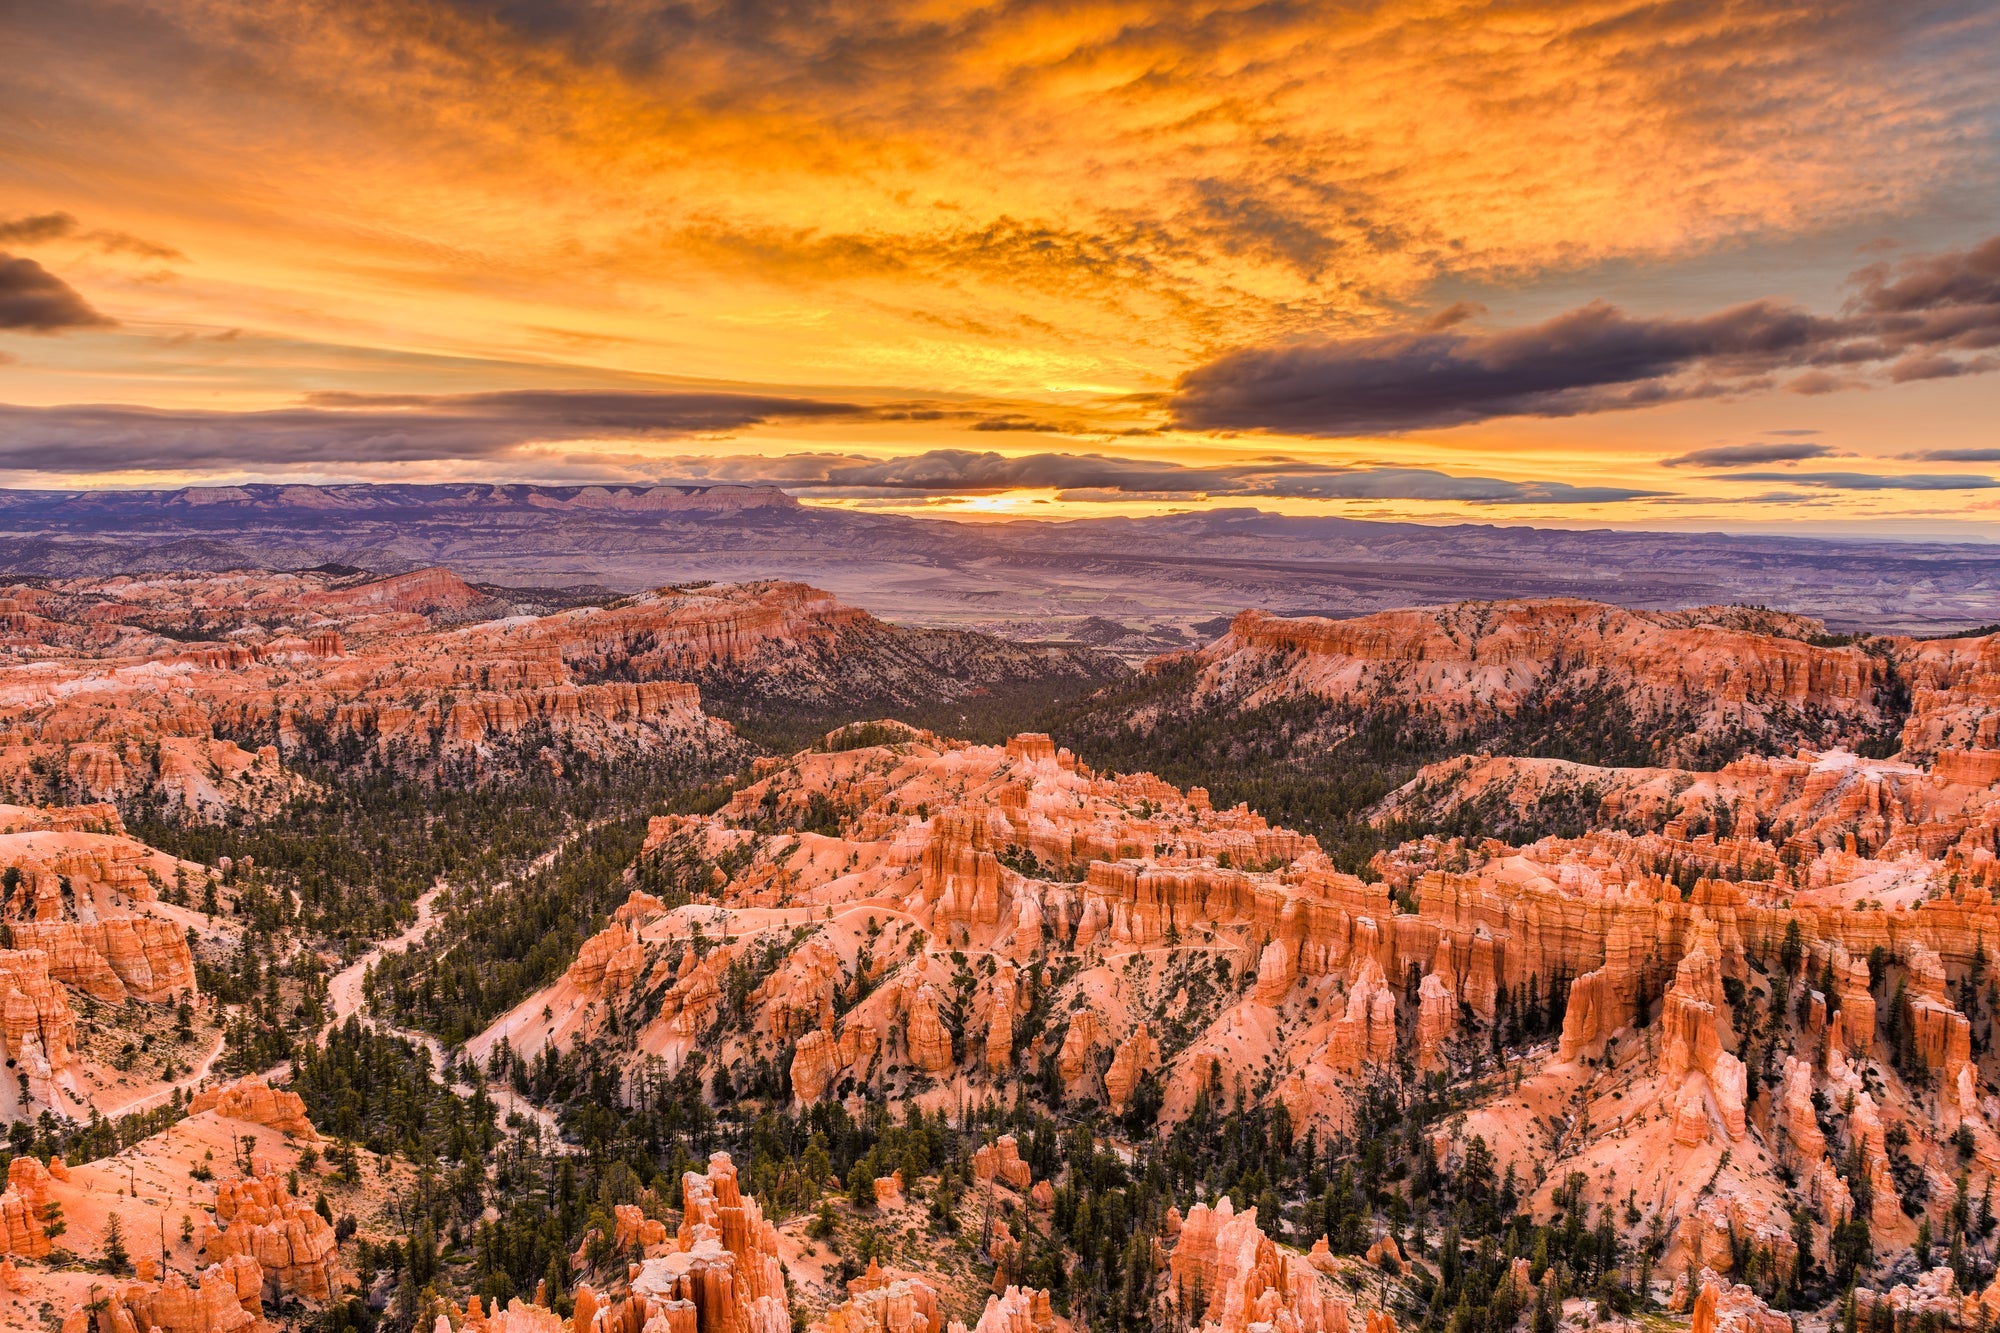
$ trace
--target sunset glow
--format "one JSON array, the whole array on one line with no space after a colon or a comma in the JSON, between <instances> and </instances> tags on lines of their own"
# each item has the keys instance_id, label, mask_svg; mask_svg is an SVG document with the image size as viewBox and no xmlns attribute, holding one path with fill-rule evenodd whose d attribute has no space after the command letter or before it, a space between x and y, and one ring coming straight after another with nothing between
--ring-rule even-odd
<instances>
[{"instance_id":1,"label":"sunset glow","mask_svg":"<svg viewBox=\"0 0 2000 1333\"><path fill-rule=\"evenodd\" d=\"M233 480L773 480L813 502L977 518L1157 513L1222 504L1364 517L1999 536L2000 222L1993 83L2000 24L1989 6L1540 4L1017 3L361 3L91 0L10 9L0 39L0 484L145 488Z\"/></svg>"}]
</instances>

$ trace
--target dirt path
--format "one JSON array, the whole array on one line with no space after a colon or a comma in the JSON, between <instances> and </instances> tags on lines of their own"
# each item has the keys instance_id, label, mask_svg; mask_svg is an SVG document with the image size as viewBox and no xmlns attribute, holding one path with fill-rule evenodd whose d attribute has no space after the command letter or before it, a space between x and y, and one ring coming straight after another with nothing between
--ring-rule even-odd
<instances>
[{"instance_id":1,"label":"dirt path","mask_svg":"<svg viewBox=\"0 0 2000 1333\"><path fill-rule=\"evenodd\" d=\"M389 940L379 942L329 980L328 999L331 1016L318 1038L323 1044L326 1032L344 1023L348 1017L359 1013L365 998L364 985L368 971L378 963L389 950L404 952L425 940L439 919L433 909L434 902L445 888L440 883L416 899L417 919L403 933ZM508 881L503 881L495 888L506 888Z\"/></svg>"},{"instance_id":2,"label":"dirt path","mask_svg":"<svg viewBox=\"0 0 2000 1333\"><path fill-rule=\"evenodd\" d=\"M323 1045L327 1032L357 1016L365 1027L417 1044L429 1052L435 1070L441 1073L447 1061L443 1043L432 1034L391 1024L365 1011L365 982L369 971L391 951L405 952L423 942L441 918L432 906L444 887L441 883L417 898L417 920L399 936L378 943L329 980L328 995L331 1017L317 1039ZM564 1152L555 1116L519 1096L509 1085L494 1081L485 1089L504 1117L513 1111L540 1124L545 1145ZM598 825L592 822L570 832L516 876L496 882L486 892L504 892L517 880L547 867L571 843ZM461 1096L469 1097L476 1089L461 1077L452 1087Z\"/></svg>"},{"instance_id":3,"label":"dirt path","mask_svg":"<svg viewBox=\"0 0 2000 1333\"><path fill-rule=\"evenodd\" d=\"M152 1092L137 1095L123 1103L108 1106L100 1105L97 1110L107 1119L153 1109L165 1103L176 1090L192 1093L203 1085L216 1061L221 1057L225 1043L224 1033L218 1032L209 1051L187 1074Z\"/></svg>"},{"instance_id":4,"label":"dirt path","mask_svg":"<svg viewBox=\"0 0 2000 1333\"><path fill-rule=\"evenodd\" d=\"M423 943L442 918L434 906L446 886L441 882L415 900L416 920L398 936L377 942L329 979L327 990L329 1018L313 1039L323 1045L329 1032L355 1016L367 1027L410 1041L429 1051L436 1071L445 1068L445 1049L432 1034L388 1024L367 1011L366 983L369 972L389 954L404 952ZM98 1105L98 1110L108 1118L149 1110L165 1103L177 1090L190 1094L202 1088L225 1049L224 1035L219 1032L211 1049L186 1074L168 1084L115 1105ZM510 1087L497 1081L485 1089L503 1116L516 1112L540 1124L545 1143L563 1151L555 1117L521 1097ZM525 868L521 875L496 882L487 892L504 892L517 879L548 866L563 849L597 824L574 830ZM264 1078L275 1085L291 1078L291 1061L283 1061L262 1072ZM475 1087L461 1078L453 1087L460 1096L471 1096Z\"/></svg>"}]
</instances>

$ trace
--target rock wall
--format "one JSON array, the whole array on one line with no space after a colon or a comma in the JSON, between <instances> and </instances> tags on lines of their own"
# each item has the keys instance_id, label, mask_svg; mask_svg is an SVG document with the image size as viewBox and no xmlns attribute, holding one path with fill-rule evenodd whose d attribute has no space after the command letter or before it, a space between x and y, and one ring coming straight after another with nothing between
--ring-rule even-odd
<instances>
[{"instance_id":1,"label":"rock wall","mask_svg":"<svg viewBox=\"0 0 2000 1333\"><path fill-rule=\"evenodd\" d=\"M342 1269L332 1228L312 1207L290 1196L283 1178L273 1172L260 1179L227 1180L218 1186L215 1216L225 1229L205 1225L199 1234L199 1245L205 1254L225 1261L235 1256L248 1256L259 1266L266 1295L275 1300L288 1295L324 1303L351 1281L351 1276Z\"/></svg>"},{"instance_id":2,"label":"rock wall","mask_svg":"<svg viewBox=\"0 0 2000 1333\"><path fill-rule=\"evenodd\" d=\"M151 916L119 915L88 922L58 921L17 922L11 928L16 948L42 951L54 978L108 1004L123 1004L128 998L159 1004L195 992L194 962L183 931L169 920Z\"/></svg>"},{"instance_id":3,"label":"rock wall","mask_svg":"<svg viewBox=\"0 0 2000 1333\"><path fill-rule=\"evenodd\" d=\"M0 1038L4 1038L4 1055L15 1073L25 1077L31 1101L47 1108L57 1104L57 1081L66 1077L76 1062L77 1019L61 987L50 975L47 955L38 950L0 950Z\"/></svg>"}]
</instances>

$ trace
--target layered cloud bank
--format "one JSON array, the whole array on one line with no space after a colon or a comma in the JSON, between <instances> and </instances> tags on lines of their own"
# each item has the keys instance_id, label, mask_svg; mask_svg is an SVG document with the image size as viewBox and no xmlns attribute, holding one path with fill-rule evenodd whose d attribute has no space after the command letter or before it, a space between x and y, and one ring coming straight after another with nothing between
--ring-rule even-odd
<instances>
[{"instance_id":1,"label":"layered cloud bank","mask_svg":"<svg viewBox=\"0 0 2000 1333\"><path fill-rule=\"evenodd\" d=\"M1599 300L1533 325L1509 329L1435 328L1234 351L1183 375L1171 402L1175 424L1194 429L1257 429L1290 434L1343 436L1453 426L1508 416L1562 417L1773 388L1814 395L1842 388L1983 373L2000 367L2000 236L1967 250L1869 266L1852 275L1853 297L1838 315L1822 316L1785 300L1761 299L1694 318L1638 316Z\"/></svg>"}]
</instances>

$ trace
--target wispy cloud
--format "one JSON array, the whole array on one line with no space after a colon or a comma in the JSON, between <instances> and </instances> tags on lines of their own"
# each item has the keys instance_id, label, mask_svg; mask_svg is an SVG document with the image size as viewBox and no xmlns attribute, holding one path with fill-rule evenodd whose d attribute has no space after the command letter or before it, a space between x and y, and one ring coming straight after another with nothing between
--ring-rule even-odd
<instances>
[{"instance_id":1,"label":"wispy cloud","mask_svg":"<svg viewBox=\"0 0 2000 1333\"><path fill-rule=\"evenodd\" d=\"M1485 505L1610 503L1663 494L1645 489L1579 485L1552 480L1513 480L1449 474L1435 469L1318 462L1281 457L1207 466L1089 454L1043 453L1021 456L941 448L906 457L881 459L822 454L719 460L675 459L674 464L692 479L761 480L819 494L969 494L1014 490L1055 490L1062 499L1099 501L1207 497L1290 499L1389 499L1456 501Z\"/></svg>"},{"instance_id":2,"label":"wispy cloud","mask_svg":"<svg viewBox=\"0 0 2000 1333\"><path fill-rule=\"evenodd\" d=\"M458 395L317 394L303 407L249 412L150 409L126 406L0 407L0 468L71 473L302 466L478 459L497 459L528 443L596 439L672 438L739 429L776 419L819 420L863 414L855 405L810 399L699 392L521 391Z\"/></svg>"},{"instance_id":3,"label":"wispy cloud","mask_svg":"<svg viewBox=\"0 0 2000 1333\"><path fill-rule=\"evenodd\" d=\"M1864 492L1885 491L1905 491L1928 492L2000 488L2000 479L1976 474L1882 474L1847 472L1748 472L1731 474L1731 480L1781 483L1827 490Z\"/></svg>"},{"instance_id":4,"label":"wispy cloud","mask_svg":"<svg viewBox=\"0 0 2000 1333\"><path fill-rule=\"evenodd\" d=\"M1953 448L1925 450L1901 455L1905 459L1936 462L1972 463L1983 462L2000 462L2000 448L1975 447L1971 448Z\"/></svg>"},{"instance_id":5,"label":"wispy cloud","mask_svg":"<svg viewBox=\"0 0 2000 1333\"><path fill-rule=\"evenodd\" d=\"M11 219L0 219L0 244L32 245L67 239L80 240L109 253L128 253L142 258L158 260L185 260L185 256L178 250L122 231L84 228L74 216L66 212L52 212Z\"/></svg>"},{"instance_id":6,"label":"wispy cloud","mask_svg":"<svg viewBox=\"0 0 2000 1333\"><path fill-rule=\"evenodd\" d=\"M1661 460L1661 466L1720 468L1764 465L1769 463L1799 461L1834 456L1836 451L1828 446L1812 443L1750 443L1705 448Z\"/></svg>"}]
</instances>

